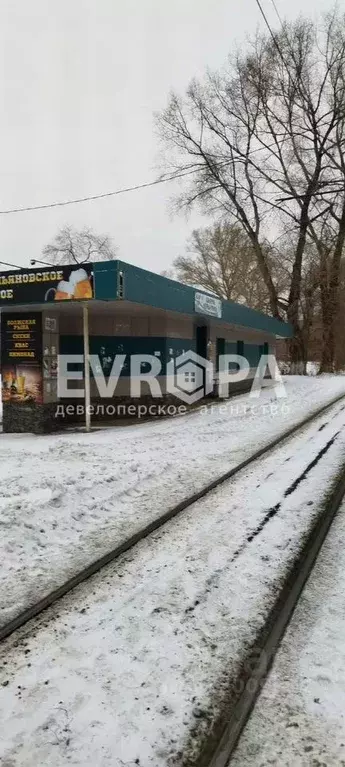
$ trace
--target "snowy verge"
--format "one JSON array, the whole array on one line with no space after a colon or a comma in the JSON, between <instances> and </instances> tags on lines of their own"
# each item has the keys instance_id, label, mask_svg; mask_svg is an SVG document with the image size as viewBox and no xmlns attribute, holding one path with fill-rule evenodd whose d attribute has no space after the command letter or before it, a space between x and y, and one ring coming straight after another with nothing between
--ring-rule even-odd
<instances>
[{"instance_id":1,"label":"snowy verge","mask_svg":"<svg viewBox=\"0 0 345 767\"><path fill-rule=\"evenodd\" d=\"M344 461L345 439L345 411L339 406L326 417L246 471L235 482L225 484L136 547L1 646L0 716L3 727L0 757L5 765L64 767L67 762L82 767L123 767L129 765L144 767L167 767L198 764L201 749L205 745L232 695L244 660L260 635L286 575L321 512L326 493Z\"/></svg>"},{"instance_id":2,"label":"snowy verge","mask_svg":"<svg viewBox=\"0 0 345 767\"><path fill-rule=\"evenodd\" d=\"M344 642L345 630L344 596L345 588L345 505L344 503L330 530L276 657L271 671L231 761L232 767L255 767L259 764L278 764L282 767L304 767L308 765L327 765L331 767L345 766L345 646Z\"/></svg>"},{"instance_id":3,"label":"snowy verge","mask_svg":"<svg viewBox=\"0 0 345 767\"><path fill-rule=\"evenodd\" d=\"M0 435L0 478L2 490L0 501L0 621L2 625L89 564L125 541L152 521L217 477L240 463L281 433L339 394L345 393L345 377L325 376L321 378L291 377L286 378L287 399L278 402L272 389L263 390L260 400L252 400L244 395L182 418L109 429L89 434L67 434L43 437L27 435Z\"/></svg>"}]
</instances>

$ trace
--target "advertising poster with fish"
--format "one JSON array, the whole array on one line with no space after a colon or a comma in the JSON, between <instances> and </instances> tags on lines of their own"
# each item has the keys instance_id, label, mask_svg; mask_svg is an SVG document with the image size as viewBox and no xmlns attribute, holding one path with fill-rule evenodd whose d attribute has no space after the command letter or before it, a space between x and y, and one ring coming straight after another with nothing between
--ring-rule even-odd
<instances>
[{"instance_id":1,"label":"advertising poster with fish","mask_svg":"<svg viewBox=\"0 0 345 767\"><path fill-rule=\"evenodd\" d=\"M15 314L2 315L1 327L2 390L2 403L31 404L43 404L42 357L42 317L41 313Z\"/></svg>"},{"instance_id":2,"label":"advertising poster with fish","mask_svg":"<svg viewBox=\"0 0 345 767\"><path fill-rule=\"evenodd\" d=\"M41 269L8 271L0 274L0 305L4 306L12 304L42 303L66 300L91 300L94 296L93 273L93 264L80 264L57 267L50 267Z\"/></svg>"}]
</instances>

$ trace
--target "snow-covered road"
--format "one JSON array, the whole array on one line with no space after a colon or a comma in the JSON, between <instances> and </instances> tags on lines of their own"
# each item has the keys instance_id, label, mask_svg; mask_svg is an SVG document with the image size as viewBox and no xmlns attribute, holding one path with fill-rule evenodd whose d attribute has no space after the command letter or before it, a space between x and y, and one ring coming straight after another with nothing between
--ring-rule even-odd
<instances>
[{"instance_id":1,"label":"snow-covered road","mask_svg":"<svg viewBox=\"0 0 345 767\"><path fill-rule=\"evenodd\" d=\"M0 501L0 556L2 565L0 579L0 624L3 624L86 565L125 540L153 519L243 460L264 444L317 408L345 390L345 376L325 376L320 378L286 377L287 399L278 402L272 390L263 390L260 400L252 400L246 395L212 407L205 413L201 411L180 418L102 430L89 434L76 433L42 437L27 435L0 435L0 478L2 490Z\"/></svg>"},{"instance_id":2,"label":"snow-covered road","mask_svg":"<svg viewBox=\"0 0 345 767\"><path fill-rule=\"evenodd\" d=\"M332 526L312 574L301 598L277 656L266 684L230 763L232 767L254 767L277 764L281 767L344 767L345 763L345 517L345 503Z\"/></svg>"},{"instance_id":3,"label":"snow-covered road","mask_svg":"<svg viewBox=\"0 0 345 767\"><path fill-rule=\"evenodd\" d=\"M259 634L288 569L315 519L345 456L345 411L340 404L299 435L245 471L236 480L222 486L94 577L20 633L7 640L1 647L0 718L2 725L0 760L3 767L65 767L66 763L83 767L133 767L169 767L182 764L182 752L191 759L222 708L245 655Z\"/></svg>"}]
</instances>

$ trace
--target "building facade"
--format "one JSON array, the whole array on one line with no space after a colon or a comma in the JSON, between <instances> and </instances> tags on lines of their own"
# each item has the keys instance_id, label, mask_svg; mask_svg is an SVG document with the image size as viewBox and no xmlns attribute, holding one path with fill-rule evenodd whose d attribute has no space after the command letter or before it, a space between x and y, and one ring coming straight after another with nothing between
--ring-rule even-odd
<instances>
[{"instance_id":1,"label":"building facade","mask_svg":"<svg viewBox=\"0 0 345 767\"><path fill-rule=\"evenodd\" d=\"M156 359L157 379L164 397L170 397L167 371L182 355L195 354L211 363L216 376L221 355L238 354L247 360L250 369L247 382L253 377L262 354L274 353L277 338L291 337L291 326L240 304L221 300L204 292L123 262L117 260L80 265L4 272L0 276L2 398L3 402L3 431L47 432L61 426L62 403L67 406L80 401L87 391L87 406L94 411L100 402L99 376L106 382L116 358L123 360L117 384L109 400L125 402L131 400L131 359L142 356L139 374L152 366L152 358ZM69 359L72 378L71 396L64 394L63 403L58 381L65 359ZM149 386L143 379L139 398L146 401L153 397ZM95 366L84 366L84 361L89 355L98 361L99 375Z\"/></svg>"}]
</instances>

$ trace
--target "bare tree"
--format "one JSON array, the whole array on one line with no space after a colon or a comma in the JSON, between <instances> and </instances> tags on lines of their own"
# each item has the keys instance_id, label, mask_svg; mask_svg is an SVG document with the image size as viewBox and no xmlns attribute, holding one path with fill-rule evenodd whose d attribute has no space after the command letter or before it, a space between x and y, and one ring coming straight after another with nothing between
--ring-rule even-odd
<instances>
[{"instance_id":1,"label":"bare tree","mask_svg":"<svg viewBox=\"0 0 345 767\"><path fill-rule=\"evenodd\" d=\"M87 227L81 230L77 230L70 226L64 226L58 233L52 242L46 245L43 251L43 256L50 262L58 265L67 264L80 264L94 261L105 260L113 260L117 257L116 252L111 239L108 235L98 235L91 229Z\"/></svg>"},{"instance_id":2,"label":"bare tree","mask_svg":"<svg viewBox=\"0 0 345 767\"><path fill-rule=\"evenodd\" d=\"M329 153L329 158L335 170L339 172L339 191L330 206L330 216L327 220L328 229L334 237L330 236L325 241L322 237L320 250L323 266L322 284L323 300L323 352L321 361L320 372L332 372L335 360L337 323L340 307L340 292L345 241L345 160L344 156L345 146L345 119L338 128L334 150L334 154ZM345 93L345 77L342 86Z\"/></svg>"},{"instance_id":3,"label":"bare tree","mask_svg":"<svg viewBox=\"0 0 345 767\"><path fill-rule=\"evenodd\" d=\"M295 247L288 300L287 314L294 330L290 353L297 372L303 353L301 298L303 261L309 230L320 218L329 215L342 183L339 170L333 159L336 142L343 146L343 126L345 111L344 87L345 45L344 20L334 14L327 18L322 29L310 22L301 20L293 24L285 24L273 40L267 35L258 35L247 52L232 59L225 73L207 75L203 83L192 82L184 100L173 94L167 109L158 118L159 131L169 152L168 172L189 172L179 203L189 207L199 202L207 212L219 211L240 223L252 243L260 270L269 295L271 314L280 316L278 293L265 248L268 233L287 227L287 220L295 229Z\"/></svg>"},{"instance_id":4,"label":"bare tree","mask_svg":"<svg viewBox=\"0 0 345 767\"><path fill-rule=\"evenodd\" d=\"M305 330L300 320L307 321L303 309L308 303L308 291L316 289L316 275L320 275L324 329L323 358L320 370L331 369L334 356L334 321L337 305L337 290L340 261L345 235L345 165L343 157L344 143L345 90L344 86L345 54L344 20L333 13L326 18L322 34L309 22L300 22L292 28L286 25L275 48L274 57L280 60L281 72L276 83L274 79L267 88L267 81L261 80L263 122L268 138L275 138L278 155L271 164L267 180L284 194L274 201L276 209L295 222L297 237L289 298L288 317L295 330L295 345L299 345L302 353L305 346ZM334 243L329 279L325 282L325 255L328 250L321 236L319 242L320 264L308 265L308 281L303 274L303 262L308 246L308 235L326 227L331 216L336 221L338 229ZM277 91L284 95L285 109L277 108ZM282 150L278 145L278 135L288 140ZM303 286L306 291L303 308Z\"/></svg>"},{"instance_id":5,"label":"bare tree","mask_svg":"<svg viewBox=\"0 0 345 767\"><path fill-rule=\"evenodd\" d=\"M228 129L233 134L230 141L225 128L222 136L218 130L218 120L227 119L227 108L224 104L215 79L208 75L205 87L195 82L190 85L185 102L176 95L172 96L165 112L157 117L159 131L170 151L169 158L166 163L168 174L190 172L189 179L177 203L178 207L190 207L199 202L204 210L208 213L220 212L230 220L238 220L251 242L269 295L270 309L274 316L279 317L278 297L266 259L266 254L262 244L262 224L264 213L254 193L254 182L251 175L252 167L248 159L252 149L251 139L247 139L247 147L242 150L238 147L240 136L235 136L236 128Z\"/></svg>"},{"instance_id":6,"label":"bare tree","mask_svg":"<svg viewBox=\"0 0 345 767\"><path fill-rule=\"evenodd\" d=\"M217 223L204 229L194 230L187 247L187 254L178 258L174 261L177 278L181 281L207 290L224 299L245 303L253 308L261 310L269 310L269 295L260 271L251 241L241 227L237 224ZM267 245L267 259L270 265L275 255L272 249ZM281 290L284 290L283 279L287 288L286 273L279 280Z\"/></svg>"}]
</instances>

